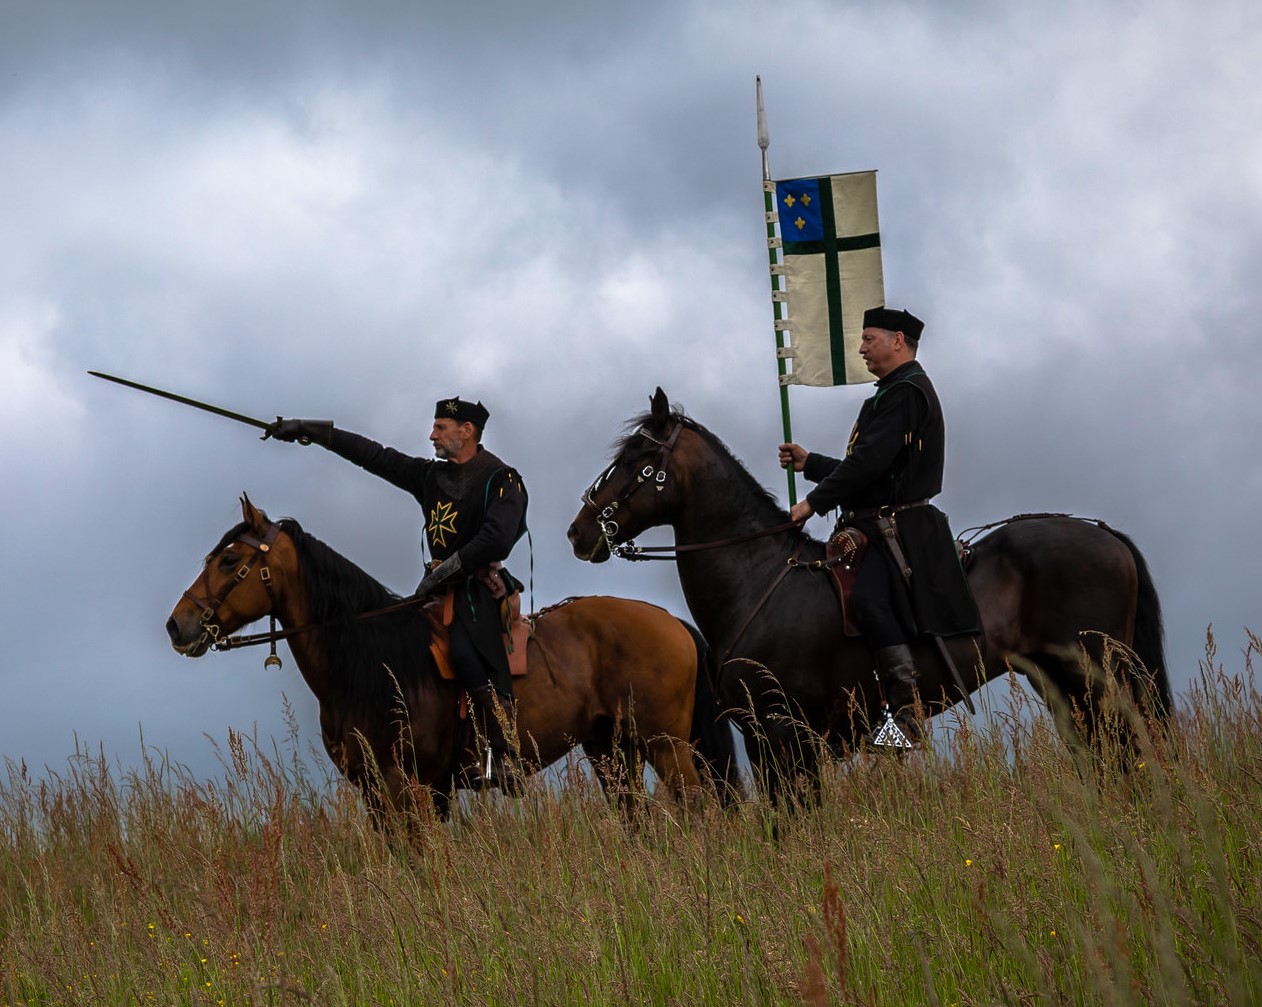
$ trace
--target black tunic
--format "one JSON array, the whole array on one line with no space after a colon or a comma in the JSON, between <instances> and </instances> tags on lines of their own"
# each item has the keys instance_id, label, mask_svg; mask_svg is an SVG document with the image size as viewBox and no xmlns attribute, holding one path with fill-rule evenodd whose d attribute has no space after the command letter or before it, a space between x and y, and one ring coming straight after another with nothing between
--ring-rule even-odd
<instances>
[{"instance_id":1,"label":"black tunic","mask_svg":"<svg viewBox=\"0 0 1262 1007\"><path fill-rule=\"evenodd\" d=\"M432 558L439 562L459 553L462 572L450 583L456 588L455 616L470 635L481 656L489 663L502 691L509 686L509 673L501 633L498 602L474 571L507 558L518 539L526 532L527 494L519 473L482 447L470 461L460 464L411 456L350 431L333 429L328 449L413 495L422 508L425 524L424 532ZM510 592L520 585L505 571L500 571Z\"/></svg>"},{"instance_id":2,"label":"black tunic","mask_svg":"<svg viewBox=\"0 0 1262 1007\"><path fill-rule=\"evenodd\" d=\"M850 435L845 457L840 460L812 452L805 461L804 476L819 485L805 497L817 514L839 507L848 512L927 501L941 492L945 453L945 428L939 398L922 366L913 359L877 381L875 394L864 402ZM979 632L980 618L959 561L946 516L932 504L904 509L895 518L902 546L912 570L910 604L906 592L895 590L894 603L910 633L944 636ZM864 531L874 543L884 541L871 518L848 521ZM903 581L887 548L881 546L877 552L892 568L896 584Z\"/></svg>"}]
</instances>

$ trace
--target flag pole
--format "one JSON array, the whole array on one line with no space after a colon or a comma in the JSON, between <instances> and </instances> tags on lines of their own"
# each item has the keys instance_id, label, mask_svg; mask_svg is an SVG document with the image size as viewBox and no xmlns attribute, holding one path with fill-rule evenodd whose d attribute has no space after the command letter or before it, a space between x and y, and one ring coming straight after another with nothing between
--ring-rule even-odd
<instances>
[{"instance_id":1,"label":"flag pole","mask_svg":"<svg viewBox=\"0 0 1262 1007\"><path fill-rule=\"evenodd\" d=\"M760 76L756 76L757 140L761 153L764 204L774 319L778 323L783 320L782 306L784 301L784 294L780 279L784 274L779 255L780 242L776 234L777 215L774 195L775 187L770 177L768 154L769 141ZM775 324L775 332L784 442L792 442L788 389L785 379L787 372L784 352L785 342L782 326ZM796 481L794 468L790 464L786 470L788 485L788 499L790 507L796 504Z\"/></svg>"}]
</instances>

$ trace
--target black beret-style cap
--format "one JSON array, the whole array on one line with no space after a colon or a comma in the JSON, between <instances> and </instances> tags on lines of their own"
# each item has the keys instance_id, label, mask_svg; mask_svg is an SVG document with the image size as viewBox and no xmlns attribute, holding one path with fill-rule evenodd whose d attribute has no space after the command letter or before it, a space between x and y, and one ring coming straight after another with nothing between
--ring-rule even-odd
<instances>
[{"instance_id":1,"label":"black beret-style cap","mask_svg":"<svg viewBox=\"0 0 1262 1007\"><path fill-rule=\"evenodd\" d=\"M902 309L894 309L882 306L869 309L864 313L863 328L872 327L892 331L901 331L908 340L919 341L925 324L909 312Z\"/></svg>"},{"instance_id":2,"label":"black beret-style cap","mask_svg":"<svg viewBox=\"0 0 1262 1007\"><path fill-rule=\"evenodd\" d=\"M474 403L463 400L458 396L449 398L441 399L436 403L435 419L454 419L457 423L470 422L480 429L484 428L490 414L480 401Z\"/></svg>"}]
</instances>

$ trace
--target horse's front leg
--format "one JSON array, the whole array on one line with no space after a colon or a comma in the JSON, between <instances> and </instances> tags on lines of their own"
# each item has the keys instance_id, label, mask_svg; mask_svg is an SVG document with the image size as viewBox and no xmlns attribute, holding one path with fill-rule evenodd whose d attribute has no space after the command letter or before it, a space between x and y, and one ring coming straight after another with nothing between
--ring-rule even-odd
<instances>
[{"instance_id":1,"label":"horse's front leg","mask_svg":"<svg viewBox=\"0 0 1262 1007\"><path fill-rule=\"evenodd\" d=\"M819 766L819 739L807 723L796 703L790 703L776 676L763 665L744 659L728 661L720 680L721 695L725 706L740 728L756 781L773 807L780 809L795 795L806 804L816 803L820 795ZM796 794L790 794L787 788L794 788Z\"/></svg>"}]
</instances>

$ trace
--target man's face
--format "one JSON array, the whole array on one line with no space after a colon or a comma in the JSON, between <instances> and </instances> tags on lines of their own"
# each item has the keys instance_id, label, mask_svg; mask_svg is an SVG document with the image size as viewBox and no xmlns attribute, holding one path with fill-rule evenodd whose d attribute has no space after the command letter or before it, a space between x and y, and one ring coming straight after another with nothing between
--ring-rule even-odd
<instances>
[{"instance_id":1,"label":"man's face","mask_svg":"<svg viewBox=\"0 0 1262 1007\"><path fill-rule=\"evenodd\" d=\"M459 455L473 435L473 424L468 422L461 423L449 418L439 418L434 420L430 438L436 456L443 459L449 459Z\"/></svg>"},{"instance_id":2,"label":"man's face","mask_svg":"<svg viewBox=\"0 0 1262 1007\"><path fill-rule=\"evenodd\" d=\"M899 355L902 345L902 335L882 329L870 327L863 329L859 352L870 372L879 379L894 369L899 363Z\"/></svg>"}]
</instances>

